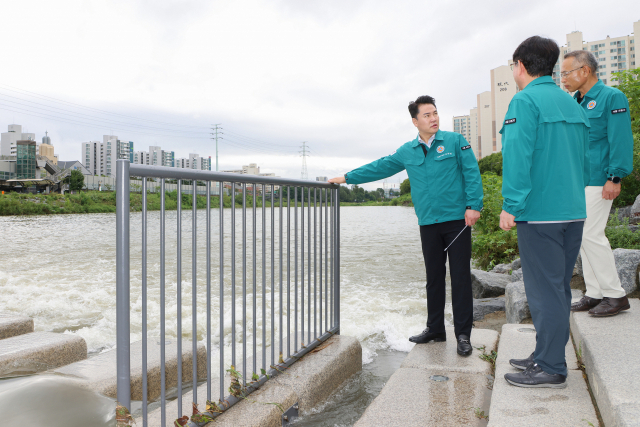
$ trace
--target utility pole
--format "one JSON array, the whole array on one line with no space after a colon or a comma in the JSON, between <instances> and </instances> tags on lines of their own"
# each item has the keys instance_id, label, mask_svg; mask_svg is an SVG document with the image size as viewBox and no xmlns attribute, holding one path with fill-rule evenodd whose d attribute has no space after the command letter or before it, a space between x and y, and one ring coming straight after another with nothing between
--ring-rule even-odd
<instances>
[{"instance_id":1,"label":"utility pole","mask_svg":"<svg viewBox=\"0 0 640 427\"><path fill-rule=\"evenodd\" d=\"M218 163L218 139L222 140L224 138L223 137L219 135L223 135L221 124L215 124L211 126L212 133L211 131L212 138L210 139L214 139L216 143L216 171L217 173L219 168Z\"/></svg>"},{"instance_id":2,"label":"utility pole","mask_svg":"<svg viewBox=\"0 0 640 427\"><path fill-rule=\"evenodd\" d=\"M300 152L302 159L302 164L301 179L308 179L308 174L306 162L306 157L310 156L309 155L307 143L305 140L300 148L303 148Z\"/></svg>"}]
</instances>

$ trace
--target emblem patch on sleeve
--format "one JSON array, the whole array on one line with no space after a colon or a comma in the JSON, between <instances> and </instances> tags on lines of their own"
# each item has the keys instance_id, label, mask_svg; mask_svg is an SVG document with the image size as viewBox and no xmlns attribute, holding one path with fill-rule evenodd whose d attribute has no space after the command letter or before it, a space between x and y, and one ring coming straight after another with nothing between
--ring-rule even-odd
<instances>
[{"instance_id":1,"label":"emblem patch on sleeve","mask_svg":"<svg viewBox=\"0 0 640 427\"><path fill-rule=\"evenodd\" d=\"M516 118L512 118L512 119L505 120L504 125L508 125L511 124L516 123Z\"/></svg>"},{"instance_id":2,"label":"emblem patch on sleeve","mask_svg":"<svg viewBox=\"0 0 640 427\"><path fill-rule=\"evenodd\" d=\"M471 148L471 145L468 145L461 147L461 150L466 150Z\"/></svg>"},{"instance_id":3,"label":"emblem patch on sleeve","mask_svg":"<svg viewBox=\"0 0 640 427\"><path fill-rule=\"evenodd\" d=\"M618 109L614 109L610 112L613 114L623 113L627 111L627 109L625 108L622 108Z\"/></svg>"}]
</instances>

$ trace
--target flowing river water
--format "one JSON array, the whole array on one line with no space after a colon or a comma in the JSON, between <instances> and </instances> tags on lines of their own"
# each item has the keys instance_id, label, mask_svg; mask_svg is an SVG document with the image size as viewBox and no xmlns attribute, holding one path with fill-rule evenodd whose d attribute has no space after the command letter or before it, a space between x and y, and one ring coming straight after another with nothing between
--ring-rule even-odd
<instances>
[{"instance_id":1,"label":"flowing river water","mask_svg":"<svg viewBox=\"0 0 640 427\"><path fill-rule=\"evenodd\" d=\"M364 370L337 393L337 397L312 412L324 412L324 417L305 416L295 424L315 426L352 425L414 344L406 338L423 330L426 320L425 275L417 220L412 207L341 207L341 334L356 337L362 345ZM27 216L0 217L0 247L4 248L0 273L0 312L21 314L34 318L36 331L51 331L81 336L88 343L89 357L114 347L116 339L115 278L115 214L86 214L81 215ZM46 399L55 383L60 390L73 386L45 374L0 380L0 413L17 412L15 403L21 396L29 401L25 408L38 408L33 399ZM150 212L148 245L149 321L149 337L159 336L159 287L152 284L159 282L159 212ZM131 215L131 330L132 340L141 340L141 285L140 212ZM167 232L166 265L167 313L167 336L176 337L176 210L166 213ZM46 408L50 426L52 418L61 418L64 426L87 425L82 416L109 407L100 396L90 396L74 391L80 397L65 400L53 410ZM182 274L183 300L182 329L184 338L191 339L191 211L183 213ZM198 340L204 344L206 331L205 273L201 270L205 265L205 210L199 210L198 223ZM212 360L218 360L216 349L219 344L217 297L214 290ZM227 358L230 353L231 328L226 326L223 338ZM111 425L113 421L106 412L102 418L93 416L93 425ZM62 415L66 405L77 406L86 401L83 408L74 408L75 418ZM237 239L240 234L241 222L239 209L236 213ZM260 246L260 210L257 211L257 239ZM446 308L446 321L450 324L452 314L450 302ZM212 225L218 224L218 209L212 211ZM231 325L230 309L225 311L225 325ZM26 419L32 422L39 415L30 410ZM225 223L230 224L230 209L224 209ZM237 266L241 266L241 252L238 248ZM217 278L216 261L211 276ZM259 291L256 299L259 307L262 303ZM249 210L248 229L252 220ZM253 321L249 310L248 324Z\"/></svg>"}]
</instances>

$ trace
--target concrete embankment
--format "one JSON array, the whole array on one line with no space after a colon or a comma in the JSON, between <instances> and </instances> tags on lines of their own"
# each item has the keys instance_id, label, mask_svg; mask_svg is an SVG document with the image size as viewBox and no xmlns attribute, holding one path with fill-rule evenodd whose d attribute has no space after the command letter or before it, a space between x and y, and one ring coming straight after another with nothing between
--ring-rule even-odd
<instances>
[{"instance_id":1,"label":"concrete embankment","mask_svg":"<svg viewBox=\"0 0 640 427\"><path fill-rule=\"evenodd\" d=\"M605 318L595 318L585 312L571 313L571 328L575 344L582 359L592 392L604 423L608 427L640 427L640 366L638 362L640 353L640 300L630 299L631 309L613 317Z\"/></svg>"},{"instance_id":2,"label":"concrete embankment","mask_svg":"<svg viewBox=\"0 0 640 427\"><path fill-rule=\"evenodd\" d=\"M478 358L480 351L476 349L470 357L457 356L453 328L447 328L448 342L415 345L401 366L391 377L380 394L367 409L355 426L359 427L392 426L482 426L482 420L476 417L475 412L488 411L488 404L491 364ZM471 336L471 342L474 347L484 347L487 354L496 349L499 334L493 330L474 329Z\"/></svg>"}]
</instances>

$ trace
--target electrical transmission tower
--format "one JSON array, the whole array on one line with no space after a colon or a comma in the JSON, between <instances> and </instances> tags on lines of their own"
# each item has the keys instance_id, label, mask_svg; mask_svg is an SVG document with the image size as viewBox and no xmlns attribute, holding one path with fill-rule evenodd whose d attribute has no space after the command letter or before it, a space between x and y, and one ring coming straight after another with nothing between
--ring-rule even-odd
<instances>
[{"instance_id":1,"label":"electrical transmission tower","mask_svg":"<svg viewBox=\"0 0 640 427\"><path fill-rule=\"evenodd\" d=\"M214 139L216 143L216 172L218 172L218 139L223 140L223 136L219 136L224 134L220 131L223 129L220 124L214 124L211 128L212 132L212 134L211 132L212 138L210 139Z\"/></svg>"},{"instance_id":2,"label":"electrical transmission tower","mask_svg":"<svg viewBox=\"0 0 640 427\"><path fill-rule=\"evenodd\" d=\"M307 168L306 159L309 155L308 147L306 142L303 142L301 147L299 147L303 149L300 152L302 159L302 164L301 179L308 179L308 173Z\"/></svg>"}]
</instances>

